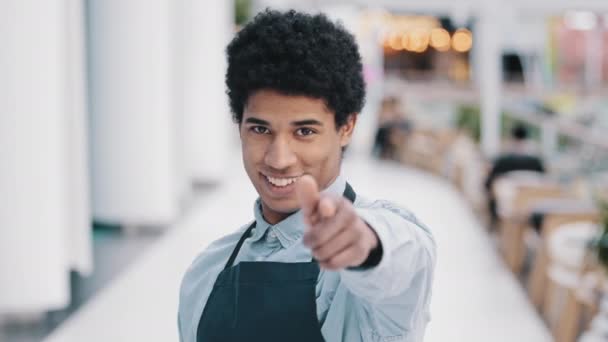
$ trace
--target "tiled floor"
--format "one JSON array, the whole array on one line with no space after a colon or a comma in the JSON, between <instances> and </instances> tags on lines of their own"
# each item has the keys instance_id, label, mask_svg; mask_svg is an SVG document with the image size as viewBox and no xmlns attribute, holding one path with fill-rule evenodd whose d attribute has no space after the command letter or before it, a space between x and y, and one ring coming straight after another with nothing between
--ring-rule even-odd
<instances>
[{"instance_id":1,"label":"tiled floor","mask_svg":"<svg viewBox=\"0 0 608 342\"><path fill-rule=\"evenodd\" d=\"M551 340L546 329L529 304L521 287L505 268L496 254L488 237L465 202L449 183L426 174L397 165L363 160L346 160L345 174L358 193L370 197L379 197L394 200L412 209L434 232L438 246L438 257L432 305L432 320L428 328L425 341L437 342L452 341L475 342L497 341L540 342ZM92 341L177 341L176 321L177 295L181 277L195 255L213 240L235 229L251 218L255 193L240 167L233 167L234 172L210 199L197 203L187 216L156 241L116 279L55 331L46 342Z\"/></svg>"}]
</instances>

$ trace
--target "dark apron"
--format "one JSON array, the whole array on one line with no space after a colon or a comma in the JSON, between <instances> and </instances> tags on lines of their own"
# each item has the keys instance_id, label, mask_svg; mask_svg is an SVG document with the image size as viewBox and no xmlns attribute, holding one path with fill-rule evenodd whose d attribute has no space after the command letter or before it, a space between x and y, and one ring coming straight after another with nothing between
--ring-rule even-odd
<instances>
[{"instance_id":1,"label":"dark apron","mask_svg":"<svg viewBox=\"0 0 608 342\"><path fill-rule=\"evenodd\" d=\"M241 262L235 266L232 265L243 243L255 226L255 221L241 237L222 272L218 275L199 322L197 332L197 342L231 342L256 341L273 342L277 341L302 342L315 342L324 341L316 310L316 285L319 273L319 265L314 259L310 262L287 263L275 262ZM347 182L344 196L354 203L356 195L351 186Z\"/></svg>"}]
</instances>

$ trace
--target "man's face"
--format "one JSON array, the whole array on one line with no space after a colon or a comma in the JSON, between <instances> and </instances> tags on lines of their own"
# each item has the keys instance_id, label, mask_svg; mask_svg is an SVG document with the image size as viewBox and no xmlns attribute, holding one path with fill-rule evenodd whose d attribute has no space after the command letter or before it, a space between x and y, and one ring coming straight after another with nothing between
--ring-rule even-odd
<instances>
[{"instance_id":1,"label":"man's face","mask_svg":"<svg viewBox=\"0 0 608 342\"><path fill-rule=\"evenodd\" d=\"M351 115L346 124L336 130L334 113L327 108L323 100L302 96L290 96L267 90L260 90L251 95L244 110L240 131L244 165L249 177L261 198L266 219L275 221L280 220L299 208L295 191L295 181L304 174L309 174L315 178L320 189L325 189L339 175L342 147L349 144L356 121L356 115Z\"/></svg>"}]
</instances>

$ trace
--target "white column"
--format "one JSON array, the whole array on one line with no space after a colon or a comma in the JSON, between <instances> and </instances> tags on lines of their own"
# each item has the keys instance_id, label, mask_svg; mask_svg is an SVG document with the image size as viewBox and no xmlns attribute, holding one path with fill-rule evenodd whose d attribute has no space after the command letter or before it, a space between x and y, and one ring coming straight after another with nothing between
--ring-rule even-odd
<instances>
[{"instance_id":1,"label":"white column","mask_svg":"<svg viewBox=\"0 0 608 342\"><path fill-rule=\"evenodd\" d=\"M354 149L360 151L364 154L369 155L373 147L376 131L378 124L378 115L384 95L384 52L379 40L379 30L376 29L366 41L361 41L360 45L363 63L364 73L366 80L366 99L364 108L359 116L352 143Z\"/></svg>"},{"instance_id":2,"label":"white column","mask_svg":"<svg viewBox=\"0 0 608 342\"><path fill-rule=\"evenodd\" d=\"M65 66L67 66L66 74L67 80L66 88L67 96L66 110L68 135L67 136L67 146L69 157L66 177L70 183L68 198L69 221L66 227L68 231L69 258L70 266L84 275L91 273L93 268L92 253L92 236L90 198L90 173L88 155L88 113L86 73L85 11L84 6L84 0L63 0L66 4L66 19L65 32L67 39Z\"/></svg>"},{"instance_id":3,"label":"white column","mask_svg":"<svg viewBox=\"0 0 608 342\"><path fill-rule=\"evenodd\" d=\"M369 155L371 152L377 124L377 115L383 95L383 52L381 44L379 42L378 33L376 28L372 29L371 32L362 32L360 19L361 12L356 5L343 3L337 4L325 4L321 5L319 10L324 13L334 22L340 22L344 27L348 31L355 36L358 45L362 60L364 71L371 82L366 84L366 102L364 107L358 118L356 127L349 148L349 152L356 154L360 154Z\"/></svg>"},{"instance_id":4,"label":"white column","mask_svg":"<svg viewBox=\"0 0 608 342\"><path fill-rule=\"evenodd\" d=\"M179 0L177 4L177 23L176 36L180 38L176 43L175 51L177 111L180 115L181 125L180 148L185 164L185 173L189 179L201 182L216 182L224 179L228 158L239 158L234 152L237 148L238 128L232 123L225 87L226 58L225 49L233 35L234 27L234 6L232 1L216 0L211 1Z\"/></svg>"},{"instance_id":5,"label":"white column","mask_svg":"<svg viewBox=\"0 0 608 342\"><path fill-rule=\"evenodd\" d=\"M358 43L360 48L364 71L364 75L366 82L366 98L365 105L359 117L353 138L353 149L357 150L368 156L371 152L373 147L376 131L378 124L378 112L380 111L382 100L385 95L384 82L384 52L380 41L382 33L379 25L372 28L367 37L364 36Z\"/></svg>"},{"instance_id":6,"label":"white column","mask_svg":"<svg viewBox=\"0 0 608 342\"><path fill-rule=\"evenodd\" d=\"M88 7L91 116L93 214L97 220L132 225L152 225L167 224L173 221L178 213L178 186L175 126L175 116L173 112L171 30L173 12L170 0L91 0Z\"/></svg>"},{"instance_id":7,"label":"white column","mask_svg":"<svg viewBox=\"0 0 608 342\"><path fill-rule=\"evenodd\" d=\"M481 146L483 151L486 156L491 157L497 154L500 146L501 116L501 85L502 81L501 66L501 52L499 22L498 21L500 11L496 8L483 5L478 15L478 21L474 33L474 39L477 67L477 78L480 94L481 124Z\"/></svg>"},{"instance_id":8,"label":"white column","mask_svg":"<svg viewBox=\"0 0 608 342\"><path fill-rule=\"evenodd\" d=\"M70 196L68 177L69 159L66 139L69 135L68 112L66 86L66 2L61 0L38 1L34 0L4 0L0 5L0 96L0 313L38 313L63 307L69 302L69 290L66 228L70 224L68 200Z\"/></svg>"}]
</instances>

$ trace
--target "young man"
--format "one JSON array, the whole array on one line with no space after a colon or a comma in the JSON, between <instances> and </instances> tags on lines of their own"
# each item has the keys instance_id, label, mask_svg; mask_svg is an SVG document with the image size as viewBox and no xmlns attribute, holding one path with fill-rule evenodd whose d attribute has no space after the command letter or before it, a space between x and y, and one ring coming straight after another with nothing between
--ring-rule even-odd
<instances>
[{"instance_id":1,"label":"young man","mask_svg":"<svg viewBox=\"0 0 608 342\"><path fill-rule=\"evenodd\" d=\"M254 205L254 221L210 245L193 263L182 281L178 321L181 340L189 342L202 341L307 341L421 341L429 318L428 314L435 255L435 246L430 232L409 212L386 201L371 201L358 196L340 172L342 153L349 143L364 100L364 86L360 56L353 36L321 14L313 16L292 11L285 13L266 10L240 31L228 47L228 69L226 79L231 108L240 132L244 167L259 196Z\"/></svg>"}]
</instances>

